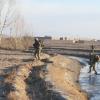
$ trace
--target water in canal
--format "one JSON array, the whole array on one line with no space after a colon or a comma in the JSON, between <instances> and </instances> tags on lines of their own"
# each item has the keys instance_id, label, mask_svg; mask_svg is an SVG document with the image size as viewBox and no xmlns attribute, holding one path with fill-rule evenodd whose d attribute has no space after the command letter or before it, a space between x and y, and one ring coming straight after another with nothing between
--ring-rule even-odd
<instances>
[{"instance_id":1,"label":"water in canal","mask_svg":"<svg viewBox=\"0 0 100 100\"><path fill-rule=\"evenodd\" d=\"M79 81L82 89L86 91L88 94L90 98L90 100L100 100L100 63L97 63L96 65L96 69L98 73L98 75L95 75L94 72L88 73L89 69L89 66L87 62L88 62L88 59L80 58L75 58L77 57L73 58L76 59L80 61L83 65L83 67L81 69Z\"/></svg>"}]
</instances>

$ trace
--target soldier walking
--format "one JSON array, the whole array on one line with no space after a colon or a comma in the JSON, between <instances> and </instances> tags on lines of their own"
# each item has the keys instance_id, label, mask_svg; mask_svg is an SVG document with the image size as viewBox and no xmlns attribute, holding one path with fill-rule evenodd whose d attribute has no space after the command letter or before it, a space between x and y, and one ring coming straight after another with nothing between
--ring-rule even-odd
<instances>
[{"instance_id":1,"label":"soldier walking","mask_svg":"<svg viewBox=\"0 0 100 100\"><path fill-rule=\"evenodd\" d=\"M33 43L34 51L35 49L34 55L36 59L40 60L40 56L42 48L41 43L41 41L37 38L36 37L34 44Z\"/></svg>"},{"instance_id":2,"label":"soldier walking","mask_svg":"<svg viewBox=\"0 0 100 100\"><path fill-rule=\"evenodd\" d=\"M94 49L95 49L94 45L91 46L90 59L90 63L89 72L90 74L92 67L95 73L96 75L97 73L97 72L95 68L96 66L96 64L99 60L99 56L94 54Z\"/></svg>"}]
</instances>

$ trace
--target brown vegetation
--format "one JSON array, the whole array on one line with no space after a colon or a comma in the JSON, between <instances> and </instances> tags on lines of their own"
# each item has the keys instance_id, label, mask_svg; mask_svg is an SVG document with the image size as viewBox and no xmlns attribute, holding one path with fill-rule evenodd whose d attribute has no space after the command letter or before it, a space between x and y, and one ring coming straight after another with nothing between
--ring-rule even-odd
<instances>
[{"instance_id":1,"label":"brown vegetation","mask_svg":"<svg viewBox=\"0 0 100 100\"><path fill-rule=\"evenodd\" d=\"M32 45L34 38L26 36L22 36L24 37L15 37L3 38L2 36L1 41L0 48L6 49L19 50L27 50L31 45L32 47Z\"/></svg>"}]
</instances>

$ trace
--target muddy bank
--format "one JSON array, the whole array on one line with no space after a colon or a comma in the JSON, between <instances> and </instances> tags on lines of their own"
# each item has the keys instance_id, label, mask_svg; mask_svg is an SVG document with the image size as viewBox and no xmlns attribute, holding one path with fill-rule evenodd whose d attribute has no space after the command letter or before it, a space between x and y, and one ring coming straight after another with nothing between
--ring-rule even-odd
<instances>
[{"instance_id":1,"label":"muddy bank","mask_svg":"<svg viewBox=\"0 0 100 100\"><path fill-rule=\"evenodd\" d=\"M35 99L38 100L88 100L87 94L81 90L80 86L78 82L81 66L81 65L78 61L68 58L65 57L60 55L55 55L57 56L51 57L48 59L43 59L44 65L40 66L37 66L33 67L29 76L26 81L28 86L29 86L28 88L29 94L27 95L30 95L30 100L33 100L34 98L33 94L35 95Z\"/></svg>"},{"instance_id":2,"label":"muddy bank","mask_svg":"<svg viewBox=\"0 0 100 100\"><path fill-rule=\"evenodd\" d=\"M51 57L51 61L53 61L53 63L48 65L48 71L49 71L48 75L52 81L55 86L56 89L62 92L60 93L69 100L87 100L88 98L87 99L87 94L81 90L81 89L78 82L80 71L81 65L78 61L68 58L67 58L63 56L59 55L57 56L56 56L52 58Z\"/></svg>"},{"instance_id":3,"label":"muddy bank","mask_svg":"<svg viewBox=\"0 0 100 100\"><path fill-rule=\"evenodd\" d=\"M5 91L3 91L3 96L5 96L5 100L87 100L87 94L82 91L81 90L78 81L80 69L80 63L79 63L75 60L70 59L60 55L52 56L53 57L46 55L43 54L40 62L35 60L26 64L20 65L20 66L13 69L10 73L2 75L6 78L3 80L3 84L5 84Z\"/></svg>"}]
</instances>

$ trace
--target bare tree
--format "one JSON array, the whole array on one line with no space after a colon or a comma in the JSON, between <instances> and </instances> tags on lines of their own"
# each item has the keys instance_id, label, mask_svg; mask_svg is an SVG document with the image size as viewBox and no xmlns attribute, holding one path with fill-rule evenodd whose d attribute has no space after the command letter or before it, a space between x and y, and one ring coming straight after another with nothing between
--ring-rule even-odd
<instances>
[{"instance_id":1,"label":"bare tree","mask_svg":"<svg viewBox=\"0 0 100 100\"><path fill-rule=\"evenodd\" d=\"M15 0L0 0L0 45L1 43L2 39L1 41L3 35L3 31L8 30L7 28L9 27L10 30L11 25L14 21L16 18L16 10L15 12L16 8L15 3L16 5Z\"/></svg>"},{"instance_id":2,"label":"bare tree","mask_svg":"<svg viewBox=\"0 0 100 100\"><path fill-rule=\"evenodd\" d=\"M24 19L19 10L18 12L16 8L16 4L15 0L0 0L0 35L3 36L3 33L7 33L5 34L9 33L10 34L10 38L8 40L10 45L15 49L17 49L17 48L22 46L24 49L27 49L32 42L31 37L25 34L26 33L28 34L33 32L28 32L31 31L32 27L31 29L32 25L31 24L31 28ZM2 43L1 44L2 39L1 41L2 36L0 39L0 47ZM15 37L12 37L13 36Z\"/></svg>"},{"instance_id":3,"label":"bare tree","mask_svg":"<svg viewBox=\"0 0 100 100\"><path fill-rule=\"evenodd\" d=\"M2 12L4 5L4 1L2 0L0 0L0 29L1 31L1 26L2 22L1 18Z\"/></svg>"},{"instance_id":4,"label":"bare tree","mask_svg":"<svg viewBox=\"0 0 100 100\"><path fill-rule=\"evenodd\" d=\"M7 0L2 3L2 7L0 13L1 11L0 16L1 14L0 19L1 19L0 24L1 22L0 27L0 34L2 35L4 28L8 27L13 21L14 19L13 18L15 14L14 13L15 9L14 6L14 2L15 4L14 0Z\"/></svg>"}]
</instances>

